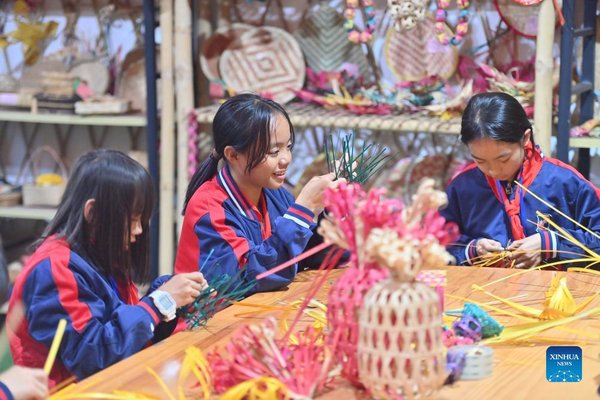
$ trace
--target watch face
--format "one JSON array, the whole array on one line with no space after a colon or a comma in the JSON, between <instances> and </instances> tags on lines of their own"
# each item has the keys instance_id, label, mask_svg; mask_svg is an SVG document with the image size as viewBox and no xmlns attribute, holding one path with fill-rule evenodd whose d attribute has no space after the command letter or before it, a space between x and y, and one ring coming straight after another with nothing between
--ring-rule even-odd
<instances>
[{"instance_id":1,"label":"watch face","mask_svg":"<svg viewBox=\"0 0 600 400\"><path fill-rule=\"evenodd\" d=\"M173 307L173 303L169 297L167 296L159 296L158 299L159 302L162 307L166 309Z\"/></svg>"}]
</instances>

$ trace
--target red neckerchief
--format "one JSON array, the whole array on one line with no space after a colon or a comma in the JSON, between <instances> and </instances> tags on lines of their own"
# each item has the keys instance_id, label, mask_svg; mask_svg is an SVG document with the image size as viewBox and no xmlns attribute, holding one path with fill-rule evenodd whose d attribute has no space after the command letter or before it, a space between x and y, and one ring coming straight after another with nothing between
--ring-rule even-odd
<instances>
[{"instance_id":1,"label":"red neckerchief","mask_svg":"<svg viewBox=\"0 0 600 400\"><path fill-rule=\"evenodd\" d=\"M486 175L486 179L496 198L503 204L510 221L513 240L519 240L525 238L525 234L520 217L520 211L521 201L525 194L521 192L521 187L517 186L515 191L513 201L509 199L504 190L499 190L501 187L496 180ZM531 141L524 147L525 155L523 164L521 170L517 179L525 188L529 188L538 174L543 164L543 156L537 147L534 147Z\"/></svg>"},{"instance_id":2,"label":"red neckerchief","mask_svg":"<svg viewBox=\"0 0 600 400\"><path fill-rule=\"evenodd\" d=\"M257 219L261 225L262 235L264 240L268 239L271 235L271 225L268 210L266 198L263 191L259 200L258 207L252 206L252 208L255 214Z\"/></svg>"}]
</instances>

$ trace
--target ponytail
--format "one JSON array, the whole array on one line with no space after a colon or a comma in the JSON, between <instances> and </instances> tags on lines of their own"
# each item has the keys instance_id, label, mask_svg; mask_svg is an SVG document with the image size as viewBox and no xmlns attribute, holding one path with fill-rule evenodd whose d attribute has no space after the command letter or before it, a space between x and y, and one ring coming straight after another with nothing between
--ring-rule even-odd
<instances>
[{"instance_id":1,"label":"ponytail","mask_svg":"<svg viewBox=\"0 0 600 400\"><path fill-rule=\"evenodd\" d=\"M196 191L202 184L211 179L217 174L218 168L219 158L214 155L215 151L213 150L209 156L198 168L192 177L189 184L186 192L186 196L182 212L183 216L190 200Z\"/></svg>"}]
</instances>

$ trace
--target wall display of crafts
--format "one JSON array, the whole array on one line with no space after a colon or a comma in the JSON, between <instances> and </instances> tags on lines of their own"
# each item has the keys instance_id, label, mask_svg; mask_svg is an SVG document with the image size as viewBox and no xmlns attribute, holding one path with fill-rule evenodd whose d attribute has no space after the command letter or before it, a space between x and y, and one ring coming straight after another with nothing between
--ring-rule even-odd
<instances>
[{"instance_id":1,"label":"wall display of crafts","mask_svg":"<svg viewBox=\"0 0 600 400\"><path fill-rule=\"evenodd\" d=\"M488 76L477 67L482 63L497 68L501 73L516 72L516 79L530 80L532 60L524 59L524 51L534 43L539 0L495 0L481 5L468 0L451 1L447 0L340 0L301 2L297 0L251 1L232 0L221 4L222 23L212 36L205 39L199 56L202 72L211 82L211 96L220 98L237 91L252 90L286 103L295 98L327 108L338 108L360 114L369 113L384 114L420 111L435 115L460 112L466 99L472 94L489 88L488 81L501 78Z\"/></svg>"},{"instance_id":2,"label":"wall display of crafts","mask_svg":"<svg viewBox=\"0 0 600 400\"><path fill-rule=\"evenodd\" d=\"M42 7L38 2L15 1L0 11L0 17L3 21L3 31L0 35L0 48L4 54L0 69L3 83L0 87L0 106L30 108L34 111L41 109L52 112L64 112L82 114L122 114L132 110L143 111L146 104L138 104L145 96L145 79L143 75L143 50L141 68L135 63L123 62L137 48L143 49L141 42L142 9L141 4L118 8L111 2L93 2L93 6L72 0L64 0L59 9ZM134 38L137 42L132 46L131 40L124 39ZM124 86L126 90L119 90L119 85Z\"/></svg>"}]
</instances>

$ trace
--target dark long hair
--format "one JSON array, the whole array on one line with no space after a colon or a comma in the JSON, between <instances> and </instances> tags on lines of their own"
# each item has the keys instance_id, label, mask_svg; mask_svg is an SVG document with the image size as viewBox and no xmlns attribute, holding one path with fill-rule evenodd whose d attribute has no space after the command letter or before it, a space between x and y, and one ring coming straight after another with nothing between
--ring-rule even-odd
<instances>
[{"instance_id":1,"label":"dark long hair","mask_svg":"<svg viewBox=\"0 0 600 400\"><path fill-rule=\"evenodd\" d=\"M491 92L478 94L472 97L469 101L463 113L462 118L460 137L463 144L468 144L472 141L482 138L487 138L495 140L513 143L520 142L528 129L532 129L531 138L533 144L533 133L532 126L521 104L513 97L505 93L499 92Z\"/></svg>"},{"instance_id":2,"label":"dark long hair","mask_svg":"<svg viewBox=\"0 0 600 400\"><path fill-rule=\"evenodd\" d=\"M212 127L213 131L214 150L201 164L192 177L187 189L183 210L185 212L188 202L201 185L215 176L217 172L219 160L223 157L224 149L228 146L232 146L239 153L247 154L248 160L245 171L250 171L264 160L271 147L270 136L277 114L283 115L289 124L292 146L295 141L294 129L287 113L281 105L274 101L266 99L254 94L247 93L237 95L226 100L219 108L214 118Z\"/></svg>"},{"instance_id":3,"label":"dark long hair","mask_svg":"<svg viewBox=\"0 0 600 400\"><path fill-rule=\"evenodd\" d=\"M154 205L154 190L151 177L141 165L120 151L99 149L86 153L77 160L56 215L44 232L42 240L50 235L57 235L67 241L69 245L103 272L118 279L132 279L139 282L146 281L149 276L149 223ZM137 236L135 243L130 243L132 217L140 214L143 233ZM84 206L89 199L95 199L89 222L84 217Z\"/></svg>"}]
</instances>

